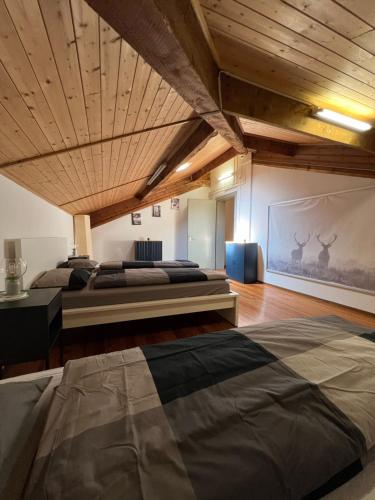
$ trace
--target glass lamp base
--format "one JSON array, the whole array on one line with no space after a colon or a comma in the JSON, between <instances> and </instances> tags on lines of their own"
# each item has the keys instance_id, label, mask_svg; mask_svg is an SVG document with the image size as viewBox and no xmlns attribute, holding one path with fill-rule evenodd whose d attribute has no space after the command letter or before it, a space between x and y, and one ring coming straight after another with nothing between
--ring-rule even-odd
<instances>
[{"instance_id":1,"label":"glass lamp base","mask_svg":"<svg viewBox=\"0 0 375 500\"><path fill-rule=\"evenodd\" d=\"M8 294L5 292L0 292L0 302L10 302L24 299L28 297L30 295L25 291L21 291L20 293L16 294Z\"/></svg>"}]
</instances>

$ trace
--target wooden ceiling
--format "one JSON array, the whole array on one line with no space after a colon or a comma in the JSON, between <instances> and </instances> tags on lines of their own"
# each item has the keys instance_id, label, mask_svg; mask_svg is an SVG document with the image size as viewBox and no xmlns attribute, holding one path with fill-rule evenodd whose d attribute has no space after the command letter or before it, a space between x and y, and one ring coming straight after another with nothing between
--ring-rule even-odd
<instances>
[{"instance_id":1,"label":"wooden ceiling","mask_svg":"<svg viewBox=\"0 0 375 500\"><path fill-rule=\"evenodd\" d=\"M222 69L244 78L256 84L320 107L327 107L364 120L375 120L375 8L373 0L201 0L202 9L210 31Z\"/></svg>"},{"instance_id":2,"label":"wooden ceiling","mask_svg":"<svg viewBox=\"0 0 375 500\"><path fill-rule=\"evenodd\" d=\"M121 135L187 119L193 116L192 108L107 24L83 1L52 0L0 0L0 7L0 151L1 164L29 157L42 156L40 159L3 169L1 173L71 213L86 213L131 196L139 190L166 154L190 129L190 125L177 125L74 151L44 158L45 154Z\"/></svg>"},{"instance_id":3,"label":"wooden ceiling","mask_svg":"<svg viewBox=\"0 0 375 500\"><path fill-rule=\"evenodd\" d=\"M0 172L26 188L72 214L91 213L97 225L156 200L207 183L205 175L221 161L250 149L256 150L255 161L283 167L310 169L375 177L375 135L373 130L365 134L359 134L310 118L313 107L326 107L375 124L375 7L370 0L169 0L6 0L0 1ZM166 164L164 172L150 184L149 180L161 164ZM175 168L184 161L192 163L189 169L176 173Z\"/></svg>"}]
</instances>

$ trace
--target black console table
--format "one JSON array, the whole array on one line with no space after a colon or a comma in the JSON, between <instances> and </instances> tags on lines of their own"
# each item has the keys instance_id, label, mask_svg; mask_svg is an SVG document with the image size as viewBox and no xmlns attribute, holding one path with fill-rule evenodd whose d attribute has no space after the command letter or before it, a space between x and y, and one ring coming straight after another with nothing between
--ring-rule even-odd
<instances>
[{"instance_id":1,"label":"black console table","mask_svg":"<svg viewBox=\"0 0 375 500\"><path fill-rule=\"evenodd\" d=\"M226 274L232 279L244 283L255 283L257 280L257 267L258 245L257 243L236 243L228 242L226 245Z\"/></svg>"},{"instance_id":2,"label":"black console table","mask_svg":"<svg viewBox=\"0 0 375 500\"><path fill-rule=\"evenodd\" d=\"M62 301L60 288L47 288L45 289L33 289L28 291L30 297L18 301L10 302L0 302L0 365L10 364L44 359L46 368L49 369L49 353L59 336L62 326Z\"/></svg>"}]
</instances>

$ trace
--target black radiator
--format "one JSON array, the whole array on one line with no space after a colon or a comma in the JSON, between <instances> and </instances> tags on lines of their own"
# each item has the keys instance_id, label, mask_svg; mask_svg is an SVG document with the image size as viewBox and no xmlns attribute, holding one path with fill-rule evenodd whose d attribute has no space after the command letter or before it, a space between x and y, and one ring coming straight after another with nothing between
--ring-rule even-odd
<instances>
[{"instance_id":1,"label":"black radiator","mask_svg":"<svg viewBox=\"0 0 375 500\"><path fill-rule=\"evenodd\" d=\"M157 261L162 260L162 241L151 241L135 241L135 260L140 261L138 260L142 260Z\"/></svg>"}]
</instances>

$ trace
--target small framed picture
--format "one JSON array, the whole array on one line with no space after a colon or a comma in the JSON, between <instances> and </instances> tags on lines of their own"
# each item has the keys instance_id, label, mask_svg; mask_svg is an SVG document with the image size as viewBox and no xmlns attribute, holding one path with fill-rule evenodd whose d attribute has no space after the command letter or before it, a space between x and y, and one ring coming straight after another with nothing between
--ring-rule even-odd
<instances>
[{"instance_id":1,"label":"small framed picture","mask_svg":"<svg viewBox=\"0 0 375 500\"><path fill-rule=\"evenodd\" d=\"M152 216L155 217L161 217L161 205L153 205L152 210Z\"/></svg>"},{"instance_id":2,"label":"small framed picture","mask_svg":"<svg viewBox=\"0 0 375 500\"><path fill-rule=\"evenodd\" d=\"M132 225L140 225L142 224L141 213L132 213L131 215Z\"/></svg>"},{"instance_id":3,"label":"small framed picture","mask_svg":"<svg viewBox=\"0 0 375 500\"><path fill-rule=\"evenodd\" d=\"M171 201L171 209L179 210L179 198L172 198Z\"/></svg>"}]
</instances>

